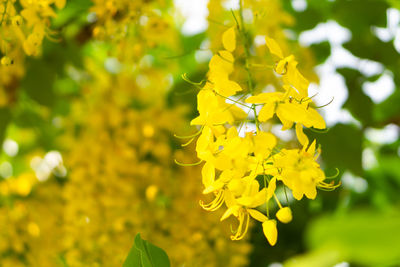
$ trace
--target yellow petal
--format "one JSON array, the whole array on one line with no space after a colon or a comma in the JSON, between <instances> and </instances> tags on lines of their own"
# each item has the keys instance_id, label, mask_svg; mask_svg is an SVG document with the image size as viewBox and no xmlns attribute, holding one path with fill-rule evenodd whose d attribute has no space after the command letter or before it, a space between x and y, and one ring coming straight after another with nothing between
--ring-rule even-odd
<instances>
[{"instance_id":1,"label":"yellow petal","mask_svg":"<svg viewBox=\"0 0 400 267\"><path fill-rule=\"evenodd\" d=\"M233 214L239 209L239 206L236 205L236 206L231 207L227 209L220 219L220 221L222 221L226 219Z\"/></svg>"},{"instance_id":2,"label":"yellow petal","mask_svg":"<svg viewBox=\"0 0 400 267\"><path fill-rule=\"evenodd\" d=\"M211 75L215 75L216 72L217 74L218 75L229 75L233 70L233 65L234 59L231 53L227 51L223 50L218 52L220 53L219 54L215 54L211 59L209 63L209 67Z\"/></svg>"},{"instance_id":3,"label":"yellow petal","mask_svg":"<svg viewBox=\"0 0 400 267\"><path fill-rule=\"evenodd\" d=\"M212 155L212 152L209 147L212 143L213 141L213 135L211 129L208 127L204 127L204 128L196 143L196 150L197 154L200 159L205 159L206 156Z\"/></svg>"},{"instance_id":4,"label":"yellow petal","mask_svg":"<svg viewBox=\"0 0 400 267\"><path fill-rule=\"evenodd\" d=\"M309 185L311 186L306 186L305 191L306 192L304 192L307 198L311 199L315 199L317 195L317 191L315 185Z\"/></svg>"},{"instance_id":5,"label":"yellow petal","mask_svg":"<svg viewBox=\"0 0 400 267\"><path fill-rule=\"evenodd\" d=\"M222 50L218 52L221 58L226 61L230 63L234 63L234 58L232 54L233 53L231 53L227 51Z\"/></svg>"},{"instance_id":6,"label":"yellow petal","mask_svg":"<svg viewBox=\"0 0 400 267\"><path fill-rule=\"evenodd\" d=\"M304 134L303 129L303 128L302 124L298 123L296 123L296 134L297 138L301 145L302 143L303 147L305 147L307 146L309 142L308 137Z\"/></svg>"},{"instance_id":7,"label":"yellow petal","mask_svg":"<svg viewBox=\"0 0 400 267\"><path fill-rule=\"evenodd\" d=\"M232 27L231 27L223 33L222 38L222 42L225 49L231 52L235 50L236 46L236 41L235 26L234 26Z\"/></svg>"},{"instance_id":8,"label":"yellow petal","mask_svg":"<svg viewBox=\"0 0 400 267\"><path fill-rule=\"evenodd\" d=\"M307 111L307 118L306 122L310 125L307 125L307 127L311 127L311 126L317 129L325 129L326 127L325 121L324 120L322 116L314 109L310 107Z\"/></svg>"},{"instance_id":9,"label":"yellow petal","mask_svg":"<svg viewBox=\"0 0 400 267\"><path fill-rule=\"evenodd\" d=\"M258 116L258 120L261 122L265 122L272 118L275 112L275 109L276 103L266 103L262 108L260 111Z\"/></svg>"},{"instance_id":10,"label":"yellow petal","mask_svg":"<svg viewBox=\"0 0 400 267\"><path fill-rule=\"evenodd\" d=\"M292 127L293 122L300 122L304 124L304 121L306 121L307 115L305 107L299 104L293 102L291 103L285 103L279 104L277 108L276 109L276 113L278 117L281 121L286 130L291 127Z\"/></svg>"},{"instance_id":11,"label":"yellow petal","mask_svg":"<svg viewBox=\"0 0 400 267\"><path fill-rule=\"evenodd\" d=\"M226 136L228 139L237 137L238 136L238 132L236 127L234 126L232 126L232 127L228 129Z\"/></svg>"},{"instance_id":12,"label":"yellow petal","mask_svg":"<svg viewBox=\"0 0 400 267\"><path fill-rule=\"evenodd\" d=\"M207 194L218 190L223 188L224 184L224 183L218 180L216 181L206 188L204 189L202 193L205 194Z\"/></svg>"},{"instance_id":13,"label":"yellow petal","mask_svg":"<svg viewBox=\"0 0 400 267\"><path fill-rule=\"evenodd\" d=\"M262 223L268 220L268 217L263 214L260 212L254 209L247 209L247 210L251 217L252 217L256 220L261 222Z\"/></svg>"},{"instance_id":14,"label":"yellow petal","mask_svg":"<svg viewBox=\"0 0 400 267\"><path fill-rule=\"evenodd\" d=\"M258 192L253 198L253 200L250 206L251 208L257 207L263 204L267 201L267 192L266 188L264 188Z\"/></svg>"},{"instance_id":15,"label":"yellow petal","mask_svg":"<svg viewBox=\"0 0 400 267\"><path fill-rule=\"evenodd\" d=\"M232 191L234 194L239 195L243 192L244 188L244 187L243 183L241 179L233 179L229 182L228 187L228 189Z\"/></svg>"},{"instance_id":16,"label":"yellow petal","mask_svg":"<svg viewBox=\"0 0 400 267\"><path fill-rule=\"evenodd\" d=\"M297 65L297 62L292 54L289 56L284 58L280 60L277 64L275 68L275 72L280 75L284 75L283 78L286 79L285 81L287 81L287 76L288 78L287 74L291 71L289 69L290 65L292 67ZM284 82L286 83L288 82Z\"/></svg>"},{"instance_id":17,"label":"yellow petal","mask_svg":"<svg viewBox=\"0 0 400 267\"><path fill-rule=\"evenodd\" d=\"M212 163L208 162L206 162L203 167L202 170L202 180L203 184L206 188L208 187L214 182L215 178L215 168Z\"/></svg>"},{"instance_id":18,"label":"yellow petal","mask_svg":"<svg viewBox=\"0 0 400 267\"><path fill-rule=\"evenodd\" d=\"M251 206L252 203L254 198L249 196L244 196L242 197L241 197L237 199L237 203L243 206L247 206L245 207Z\"/></svg>"},{"instance_id":19,"label":"yellow petal","mask_svg":"<svg viewBox=\"0 0 400 267\"><path fill-rule=\"evenodd\" d=\"M248 103L256 104L263 103L269 103L274 102L279 100L283 97L283 93L277 92L272 92L270 93L262 93L255 96L252 96L246 99L245 102Z\"/></svg>"},{"instance_id":20,"label":"yellow petal","mask_svg":"<svg viewBox=\"0 0 400 267\"><path fill-rule=\"evenodd\" d=\"M234 197L231 191L229 190L225 190L224 193L224 200L227 207L229 208L233 206L237 205L236 199Z\"/></svg>"},{"instance_id":21,"label":"yellow petal","mask_svg":"<svg viewBox=\"0 0 400 267\"><path fill-rule=\"evenodd\" d=\"M274 220L268 220L264 222L263 223L262 225L264 234L271 246L273 246L276 244L277 240L278 232L277 233L276 221Z\"/></svg>"},{"instance_id":22,"label":"yellow petal","mask_svg":"<svg viewBox=\"0 0 400 267\"><path fill-rule=\"evenodd\" d=\"M282 131L286 130L291 129L293 125L293 121L287 120L281 117L280 114L277 113L278 118L279 118L282 123L282 129L281 129Z\"/></svg>"},{"instance_id":23,"label":"yellow petal","mask_svg":"<svg viewBox=\"0 0 400 267\"><path fill-rule=\"evenodd\" d=\"M316 140L314 139L313 141L307 150L307 152L312 155L316 154L315 153L316 147Z\"/></svg>"},{"instance_id":24,"label":"yellow petal","mask_svg":"<svg viewBox=\"0 0 400 267\"><path fill-rule=\"evenodd\" d=\"M229 97L235 94L239 91L243 91L242 90L241 86L237 83L226 78L224 79L212 80L214 83L214 90L221 95L225 97Z\"/></svg>"},{"instance_id":25,"label":"yellow petal","mask_svg":"<svg viewBox=\"0 0 400 267\"><path fill-rule=\"evenodd\" d=\"M226 155L222 154L215 156L215 167L219 170L223 171L224 170L230 169L234 166L232 166L232 162L231 158L230 158Z\"/></svg>"},{"instance_id":26,"label":"yellow petal","mask_svg":"<svg viewBox=\"0 0 400 267\"><path fill-rule=\"evenodd\" d=\"M295 61L293 56L293 60L289 62L288 63L286 67L286 75L283 77L284 83L288 83L292 85L293 87L297 89L301 97L307 97L308 93L309 82L298 70L296 66L297 66L297 61Z\"/></svg>"},{"instance_id":27,"label":"yellow petal","mask_svg":"<svg viewBox=\"0 0 400 267\"><path fill-rule=\"evenodd\" d=\"M270 181L268 185L267 192L267 197L266 201L267 201L271 198L272 198L273 195L276 189L276 177L273 177Z\"/></svg>"},{"instance_id":28,"label":"yellow petal","mask_svg":"<svg viewBox=\"0 0 400 267\"><path fill-rule=\"evenodd\" d=\"M245 120L243 119L247 118L247 114L244 110L239 107L238 106L229 104L229 111L236 120Z\"/></svg>"},{"instance_id":29,"label":"yellow petal","mask_svg":"<svg viewBox=\"0 0 400 267\"><path fill-rule=\"evenodd\" d=\"M213 141L213 137L211 129L208 127L204 127L203 131L202 132L197 141L196 146L196 150L206 150L208 147Z\"/></svg>"},{"instance_id":30,"label":"yellow petal","mask_svg":"<svg viewBox=\"0 0 400 267\"><path fill-rule=\"evenodd\" d=\"M290 189L292 189L292 193L293 197L297 200L301 200L302 199L304 194L300 191L298 191L293 188Z\"/></svg>"},{"instance_id":31,"label":"yellow petal","mask_svg":"<svg viewBox=\"0 0 400 267\"><path fill-rule=\"evenodd\" d=\"M276 216L279 221L283 223L289 223L292 219L292 212L290 208L288 207L282 207L276 214Z\"/></svg>"},{"instance_id":32,"label":"yellow petal","mask_svg":"<svg viewBox=\"0 0 400 267\"><path fill-rule=\"evenodd\" d=\"M261 161L262 160L271 154L272 150L276 145L277 144L277 140L275 136L273 134L260 131L254 138L254 146L255 144L254 152L255 156L261 158Z\"/></svg>"},{"instance_id":33,"label":"yellow petal","mask_svg":"<svg viewBox=\"0 0 400 267\"><path fill-rule=\"evenodd\" d=\"M279 58L283 58L283 54L281 49L277 42L274 39L266 37L265 40L266 40L266 44L271 53L279 57Z\"/></svg>"}]
</instances>

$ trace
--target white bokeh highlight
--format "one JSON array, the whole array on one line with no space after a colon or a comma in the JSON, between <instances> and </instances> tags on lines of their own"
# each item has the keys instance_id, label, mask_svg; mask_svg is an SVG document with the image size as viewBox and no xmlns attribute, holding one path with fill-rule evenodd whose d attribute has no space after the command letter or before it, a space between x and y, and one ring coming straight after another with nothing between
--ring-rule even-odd
<instances>
[{"instance_id":1,"label":"white bokeh highlight","mask_svg":"<svg viewBox=\"0 0 400 267\"><path fill-rule=\"evenodd\" d=\"M7 138L3 143L3 150L8 156L13 157L17 155L19 150L19 146L17 142L9 138Z\"/></svg>"},{"instance_id":2,"label":"white bokeh highlight","mask_svg":"<svg viewBox=\"0 0 400 267\"><path fill-rule=\"evenodd\" d=\"M184 35L194 35L202 32L206 30L208 26L207 15L208 17L208 10L207 8L208 0L198 0L194 1L182 0L174 0L174 4L178 9L185 19L184 23L181 30Z\"/></svg>"}]
</instances>

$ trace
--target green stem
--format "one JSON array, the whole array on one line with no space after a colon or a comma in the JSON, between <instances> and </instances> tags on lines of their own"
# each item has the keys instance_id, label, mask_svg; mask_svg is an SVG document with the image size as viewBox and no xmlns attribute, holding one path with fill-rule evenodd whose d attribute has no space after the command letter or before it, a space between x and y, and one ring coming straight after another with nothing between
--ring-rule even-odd
<instances>
[{"instance_id":1,"label":"green stem","mask_svg":"<svg viewBox=\"0 0 400 267\"><path fill-rule=\"evenodd\" d=\"M254 85L252 76L250 71L250 67L249 60L251 56L250 53L250 45L245 28L244 24L243 13L242 0L239 0L240 7L239 9L239 13L240 25L238 22L238 30L242 39L244 47L245 57L245 68L247 75L247 81L249 90L252 96L254 93ZM259 123L255 105L253 104L251 107L252 111L253 110L257 132L261 131L260 130L260 123Z\"/></svg>"}]
</instances>

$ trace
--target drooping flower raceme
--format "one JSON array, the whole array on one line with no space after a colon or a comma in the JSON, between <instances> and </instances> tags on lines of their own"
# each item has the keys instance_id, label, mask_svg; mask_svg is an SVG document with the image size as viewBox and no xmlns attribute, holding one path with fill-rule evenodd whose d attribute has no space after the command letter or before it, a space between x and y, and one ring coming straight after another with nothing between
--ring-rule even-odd
<instances>
[{"instance_id":1,"label":"drooping flower raceme","mask_svg":"<svg viewBox=\"0 0 400 267\"><path fill-rule=\"evenodd\" d=\"M0 107L13 104L16 100L18 94L15 93L18 87L19 81L25 74L25 56L32 56L36 57L41 55L42 51L42 43L45 38L56 41L60 38L55 38L56 32L51 29L52 20L57 17L57 11L63 9L66 4L66 0L1 0L0 3Z\"/></svg>"},{"instance_id":2,"label":"drooping flower raceme","mask_svg":"<svg viewBox=\"0 0 400 267\"><path fill-rule=\"evenodd\" d=\"M295 200L300 200L304 197L315 200L318 188L330 190L339 186L325 182L326 177L317 160L320 150L316 145L316 140L310 142L302 127L321 129L326 129L323 117L318 113L308 92L309 81L303 76L297 68L298 63L293 55L285 56L276 40L266 36L265 41L272 58L276 58L275 66L271 68L280 79L282 88L276 88L274 92L264 92L254 95L256 81L252 80L250 56L252 57L243 21L223 32L221 40L223 49L214 54L209 63L209 70L206 80L199 85L194 83L199 89L197 97L197 107L199 115L190 122L200 128L196 145L197 157L204 163L202 170L203 194L214 194L214 199L207 204L200 200L200 204L205 210L214 211L222 207L226 209L220 220L224 220L232 216L238 220L238 227L231 235L231 240L240 240L245 236L251 218L262 223L263 232L271 246L277 243L277 220L283 223L289 223L292 219L291 209L282 205L275 192L278 186L288 188ZM276 114L282 125L282 131L294 128L301 148L294 149L278 148L278 138L270 132L262 130L261 124L273 121ZM247 81L234 81L235 71L243 71L247 73ZM247 123L256 123L256 132L243 131L243 126ZM270 211L269 201L275 201L278 209L274 217ZM235 62L235 56L242 57L244 53L245 57L244 65L241 61ZM247 89L242 85L247 83Z\"/></svg>"}]
</instances>

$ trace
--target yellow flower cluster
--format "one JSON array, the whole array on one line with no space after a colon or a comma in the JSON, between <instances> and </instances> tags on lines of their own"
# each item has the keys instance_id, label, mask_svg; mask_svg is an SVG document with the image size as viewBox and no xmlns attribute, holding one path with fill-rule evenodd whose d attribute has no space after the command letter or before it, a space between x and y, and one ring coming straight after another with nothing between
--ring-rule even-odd
<instances>
[{"instance_id":1,"label":"yellow flower cluster","mask_svg":"<svg viewBox=\"0 0 400 267\"><path fill-rule=\"evenodd\" d=\"M137 54L141 54L142 47L149 48L159 45L171 47L176 41L176 30L173 25L174 21L171 12L169 1L163 0L152 0L154 1L138 0L134 1L128 0L93 0L93 6L91 9L95 17L96 22L93 31L93 36L99 40L106 40L118 44L117 49L124 50L124 58L133 59ZM134 44L133 39L141 41Z\"/></svg>"},{"instance_id":2,"label":"yellow flower cluster","mask_svg":"<svg viewBox=\"0 0 400 267\"><path fill-rule=\"evenodd\" d=\"M231 236L231 240L239 240L244 237L248 229L250 217L262 223L265 236L271 245L275 245L277 241L277 232L276 221L270 213L268 203L273 198L279 208L275 216L281 223L289 223L292 219L291 209L282 205L275 193L278 185L290 189L294 198L300 200L304 195L310 199L315 199L317 192L315 188L334 189L337 185L324 182L326 178L317 161L320 150L316 148L316 140L310 143L303 131L303 127L322 129L326 127L323 119L313 106L312 98L308 96L309 83L297 69L298 63L293 55L285 56L277 42L269 37L265 37L266 46L276 61L275 66L271 67L280 79L280 87L276 91L253 95L255 82L252 77L250 58L251 56L249 40L244 26L242 13L241 20L237 25L226 30L222 35L222 44L224 49L219 51L211 58L206 81L200 86L197 101L199 116L191 121L191 125L197 125L201 127L196 145L197 156L204 164L202 170L203 194L215 194L215 199L208 203L200 202L201 206L207 211L215 211L225 204L226 210L220 221L232 216L238 219L238 226ZM295 124L296 134L302 148L292 149L279 148L277 138L270 132L262 130L261 124L272 120L275 114L283 125L282 131L291 129ZM245 57L244 68L247 74L247 90L243 90L243 86L230 78L237 64L234 54L239 49ZM242 132L243 125L255 121L256 132ZM237 45L236 38L240 37L242 46ZM261 211L266 206L266 214Z\"/></svg>"},{"instance_id":3,"label":"yellow flower cluster","mask_svg":"<svg viewBox=\"0 0 400 267\"><path fill-rule=\"evenodd\" d=\"M255 92L267 85L272 85L276 87L281 87L280 77L277 77L274 72L264 71L269 68L264 64L266 58L271 58L271 53L265 45L263 36L268 36L276 40L284 51L291 51L296 54L297 60L302 62L302 73L312 82L317 82L318 78L313 69L315 65L315 61L311 52L308 48L301 47L298 42L294 42L289 39L285 28L289 28L296 23L293 17L282 8L283 2L280 0L265 0L261 1L257 0L236 1L241 3L243 12L243 24L247 30L249 36L253 38L251 50L258 57L251 57L251 62L252 78L256 81ZM224 7L224 1L216 0L210 0L208 5L209 9L209 13L208 20L210 25L207 31L210 42L210 50L215 51L220 50L221 46L220 38L226 29L225 24L230 25L235 23L231 12ZM236 68L231 76L237 81L241 81L246 79L247 73L240 68ZM244 53L242 46L238 46L236 53L238 55Z\"/></svg>"},{"instance_id":4,"label":"yellow flower cluster","mask_svg":"<svg viewBox=\"0 0 400 267\"><path fill-rule=\"evenodd\" d=\"M134 79L121 76L116 77L98 69L95 74L103 79L94 79L92 83L86 85L87 96L73 104L73 112L68 119L68 130L61 142L65 145L64 161L68 169L68 178L57 179L51 178L42 183L31 173L0 181L0 262L3 267L36 266L120 266L133 242L134 235L139 232L147 239L166 250L174 266L247 266L251 245L247 242L233 244L226 240L228 225L219 224L219 217L222 213L204 217L204 212L197 203L201 193L197 190L201 185L198 167L181 169L176 167L172 159L192 158L193 151L184 151L173 141L172 132L185 126L184 109L169 109L160 104L134 110L117 99L122 96L110 97L110 92L117 91L130 99L129 94L137 95L138 88ZM163 102L164 96L159 92L159 99L153 99L155 103Z\"/></svg>"},{"instance_id":5,"label":"yellow flower cluster","mask_svg":"<svg viewBox=\"0 0 400 267\"><path fill-rule=\"evenodd\" d=\"M38 56L41 52L42 41L45 37L52 39L51 35L53 34L50 28L51 19L56 17L55 7L61 10L65 5L67 0L0 0L0 106L3 106L14 103L16 99L16 93L19 83L18 81L23 77L25 71L24 62L25 55L30 56Z\"/></svg>"},{"instance_id":6,"label":"yellow flower cluster","mask_svg":"<svg viewBox=\"0 0 400 267\"><path fill-rule=\"evenodd\" d=\"M87 116L93 121L76 140L70 143L74 148L69 154L66 161L71 168L70 179L63 192L66 203L63 227L64 231L63 242L66 262L71 266L83 266L98 264L120 265L126 255L120 249L130 247L134 235L139 232L154 243L166 250L174 265L200 266L222 266L224 261L231 266L242 266L246 264L246 255L251 247L247 243L242 246L227 244L224 240L225 230L218 222L218 217L210 217L204 220L201 208L197 206L199 179L194 178L197 169L189 169L182 171L173 169L172 157L189 157L173 150L168 145L168 136L180 120L178 111L165 112L165 109L153 108L140 111L127 111L113 104L102 108L98 107L95 114ZM228 254L237 255L231 258ZM158 120L153 119L158 115Z\"/></svg>"},{"instance_id":7,"label":"yellow flower cluster","mask_svg":"<svg viewBox=\"0 0 400 267\"><path fill-rule=\"evenodd\" d=\"M172 158L193 158L190 151L184 151L176 144L171 146L172 138L171 133L185 126L184 110L166 108L164 101L165 97L162 88L152 102L140 108L130 108L131 102L121 101L123 95L128 99L143 102L139 92L149 90L153 86L142 88L138 86L135 76L127 75L123 72L115 76L105 72L95 64L88 68L93 68L93 81L85 86L87 95L80 101L74 104L70 131L63 142L69 150L65 157L65 163L70 171L63 193L65 202L62 241L65 260L69 266L85 266L120 265L126 255L121 249L130 247L135 234L139 232L148 240L167 251L173 266L246 266L247 256L251 248L248 243L234 244L226 242L227 227L220 224L218 215L204 218L204 211L197 204L200 194L197 189L201 186L198 167L182 169L176 167ZM162 83L159 75L165 70L153 68L153 74L146 73L162 87L167 87L168 83ZM80 129L79 134L75 133L77 120ZM146 72L144 67L139 73Z\"/></svg>"},{"instance_id":8,"label":"yellow flower cluster","mask_svg":"<svg viewBox=\"0 0 400 267\"><path fill-rule=\"evenodd\" d=\"M141 53L136 55L142 62L124 61L118 75L106 71L101 63L108 58L98 58L98 54L94 58L86 58L86 70L91 79L84 83L81 98L72 104L71 113L65 120L67 130L61 142L65 147L63 154L68 177L59 182L54 179L39 183L34 178L33 183L23 177L6 180L0 191L0 199L7 194L16 198L7 198L11 205L0 206L0 260L4 266L117 266L121 264L132 244L134 235L140 231L143 237L167 251L173 266L247 266L251 246L248 242L238 243L227 242L228 226L218 223L221 213L204 218L204 212L197 203L201 193L197 190L201 185L198 167L178 169L172 159L192 159L192 151L182 151L171 134L187 126L184 119L186 109L166 107L166 91L172 85L168 79L171 69L153 67L150 62L143 63L147 50L141 49ZM120 53L112 48L109 57L116 56L111 52Z\"/></svg>"},{"instance_id":9,"label":"yellow flower cluster","mask_svg":"<svg viewBox=\"0 0 400 267\"><path fill-rule=\"evenodd\" d=\"M1 18L0 22L1 28L1 53L4 55L1 60L1 65L9 65L13 63L13 59L8 56L8 51L22 47L26 55L30 56L34 56L39 54L42 41L45 36L50 37L50 31L49 29L50 19L56 17L53 6L54 4L58 9L62 9L66 5L66 0L19 0L18 2L15 0L2 0L0 6L0 13Z\"/></svg>"},{"instance_id":10,"label":"yellow flower cluster","mask_svg":"<svg viewBox=\"0 0 400 267\"><path fill-rule=\"evenodd\" d=\"M31 173L25 173L18 177L9 179L0 185L0 199L3 205L0 206L0 258L1 266L8 267L39 266L57 266L61 264L62 248L60 242L62 235L61 221L63 214L63 202L61 193L62 187L55 179L51 179L44 183L39 184L35 176Z\"/></svg>"}]
</instances>

